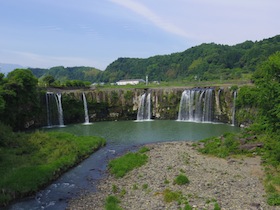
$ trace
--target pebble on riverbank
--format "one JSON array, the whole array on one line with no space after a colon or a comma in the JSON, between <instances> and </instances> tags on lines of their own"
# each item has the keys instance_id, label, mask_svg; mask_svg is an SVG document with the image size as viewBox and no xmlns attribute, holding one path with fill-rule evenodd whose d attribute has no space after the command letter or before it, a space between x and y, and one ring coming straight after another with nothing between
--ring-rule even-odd
<instances>
[{"instance_id":1,"label":"pebble on riverbank","mask_svg":"<svg viewBox=\"0 0 280 210\"><path fill-rule=\"evenodd\" d=\"M191 142L169 142L147 145L151 150L145 154L149 155L149 160L147 164L130 172L123 178L117 179L110 175L99 183L97 193L88 194L69 202L69 209L93 209L98 210L104 209L105 200L108 195L116 195L121 201L120 205L123 209L132 210L144 210L177 209L184 208L186 200L195 209L214 209L215 204L226 210L241 210L266 209L264 210L280 209L280 207L272 207L267 204L263 184L262 186L263 172L260 163L260 157L247 157L240 159L224 159L202 155L193 147ZM164 195L168 191L180 194L179 201L167 202L164 199ZM190 183L183 185L174 184L174 179L181 174L188 176Z\"/></svg>"}]
</instances>

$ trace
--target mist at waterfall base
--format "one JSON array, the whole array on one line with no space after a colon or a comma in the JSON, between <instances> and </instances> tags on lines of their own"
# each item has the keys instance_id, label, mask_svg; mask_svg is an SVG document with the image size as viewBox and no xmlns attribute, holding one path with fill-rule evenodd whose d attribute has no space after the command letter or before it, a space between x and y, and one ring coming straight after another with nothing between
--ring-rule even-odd
<instances>
[{"instance_id":1,"label":"mist at waterfall base","mask_svg":"<svg viewBox=\"0 0 280 210\"><path fill-rule=\"evenodd\" d=\"M109 160L123 154L128 151L134 151L142 145L150 143L174 141L195 141L213 136L218 136L226 132L238 132L240 128L225 124L198 123L188 122L180 122L173 120L156 120L140 123L133 121L120 121L100 122L85 126L81 124L68 125L65 127L44 128L43 130L47 132L51 131L72 133L76 135L93 136L99 136L104 137L107 141L107 145L93 154L87 159L63 175L57 180L43 190L37 193L35 197L31 197L21 202L18 202L9 208L15 210L22 209L31 209L35 210L42 209L65 209L67 206L67 200L77 196L81 193L93 192L96 191L96 183L102 178L106 178L106 167Z\"/></svg>"}]
</instances>

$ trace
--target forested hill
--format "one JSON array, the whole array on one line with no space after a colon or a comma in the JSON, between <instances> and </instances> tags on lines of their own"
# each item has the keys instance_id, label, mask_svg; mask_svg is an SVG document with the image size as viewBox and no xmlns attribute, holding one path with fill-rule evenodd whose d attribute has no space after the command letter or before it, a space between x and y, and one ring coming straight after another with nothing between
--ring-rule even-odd
<instances>
[{"instance_id":1,"label":"forested hill","mask_svg":"<svg viewBox=\"0 0 280 210\"><path fill-rule=\"evenodd\" d=\"M49 69L33 68L29 68L36 77L38 78L42 77L46 75L52 75L55 79L60 81L73 80L90 81L94 81L98 80L98 74L102 71L92 67L83 67L85 66L79 67L68 67L58 66Z\"/></svg>"},{"instance_id":2,"label":"forested hill","mask_svg":"<svg viewBox=\"0 0 280 210\"><path fill-rule=\"evenodd\" d=\"M144 78L147 74L150 80L155 80L164 81L180 79L188 79L193 80L194 78L204 80L221 79L231 79L240 78L245 73L252 73L260 63L267 59L269 55L270 55L277 51L280 51L280 35L257 42L247 41L233 46L214 44L215 43L206 44L202 44L198 46L190 48L183 52L179 53L174 53L170 55L156 56L145 59L129 58L119 58L108 66L105 71L107 76L109 76L109 80L114 81L125 78Z\"/></svg>"},{"instance_id":3,"label":"forested hill","mask_svg":"<svg viewBox=\"0 0 280 210\"><path fill-rule=\"evenodd\" d=\"M147 74L150 80L164 81L185 80L191 80L239 79L249 74L254 72L258 65L267 59L273 53L280 50L280 35L257 42L248 41L232 46L216 44L215 43L203 44L188 49L183 52L175 53L168 55L159 55L144 59L138 58L119 58L108 66L105 71L101 71L95 68L89 67L79 67L65 68L61 66L49 69L31 69L34 74L38 77L48 74L53 76L57 80L63 81L68 80L80 80L94 82L115 82L122 79L144 79Z\"/></svg>"}]
</instances>

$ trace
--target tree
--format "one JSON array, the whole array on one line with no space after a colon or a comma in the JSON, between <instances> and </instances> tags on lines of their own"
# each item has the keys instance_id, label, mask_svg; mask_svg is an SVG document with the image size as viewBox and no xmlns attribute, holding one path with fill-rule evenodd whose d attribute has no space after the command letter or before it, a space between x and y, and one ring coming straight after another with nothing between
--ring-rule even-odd
<instances>
[{"instance_id":1,"label":"tree","mask_svg":"<svg viewBox=\"0 0 280 210\"><path fill-rule=\"evenodd\" d=\"M273 130L276 130L280 128L280 52L276 52L276 53L270 56L267 61L263 63L259 69L254 73L253 79L255 83L258 90L258 105L260 109L262 116L264 116L266 121Z\"/></svg>"},{"instance_id":2,"label":"tree","mask_svg":"<svg viewBox=\"0 0 280 210\"><path fill-rule=\"evenodd\" d=\"M16 69L8 74L6 83L4 83L3 88L4 92L3 97L6 103L5 109L0 118L7 124L11 126L16 130L24 129L25 123L32 119L34 119L37 112L39 108L39 101L37 87L37 80L30 70L20 69Z\"/></svg>"},{"instance_id":3,"label":"tree","mask_svg":"<svg viewBox=\"0 0 280 210\"><path fill-rule=\"evenodd\" d=\"M5 102L3 98L3 92L4 94L3 86L4 74L0 73L0 113L4 110L5 106Z\"/></svg>"},{"instance_id":4,"label":"tree","mask_svg":"<svg viewBox=\"0 0 280 210\"><path fill-rule=\"evenodd\" d=\"M54 76L50 75L47 75L43 77L42 80L45 84L45 86L48 86L46 87L51 86L49 85L55 81L55 80Z\"/></svg>"}]
</instances>

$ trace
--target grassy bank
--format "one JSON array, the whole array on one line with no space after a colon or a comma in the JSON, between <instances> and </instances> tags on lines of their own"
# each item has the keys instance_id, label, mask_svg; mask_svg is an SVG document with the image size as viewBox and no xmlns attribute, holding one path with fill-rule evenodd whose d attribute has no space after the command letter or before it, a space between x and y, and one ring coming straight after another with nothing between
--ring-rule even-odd
<instances>
[{"instance_id":1,"label":"grassy bank","mask_svg":"<svg viewBox=\"0 0 280 210\"><path fill-rule=\"evenodd\" d=\"M41 132L37 132L30 134L17 134L10 132L2 136L0 148L0 172L1 176L0 183L0 206L3 206L14 200L34 193L44 186L60 176L64 172L68 169L87 157L99 148L105 145L105 140L99 137L85 136L77 136L67 133L57 133L53 132L47 133Z\"/></svg>"},{"instance_id":2,"label":"grassy bank","mask_svg":"<svg viewBox=\"0 0 280 210\"><path fill-rule=\"evenodd\" d=\"M135 168L140 167L146 163L147 163L148 159L148 156L145 154L144 153L150 150L146 147L142 147L138 152L134 153L130 152L122 156L112 160L108 164L110 172L116 176L114 177L120 178L124 177L127 173Z\"/></svg>"}]
</instances>

